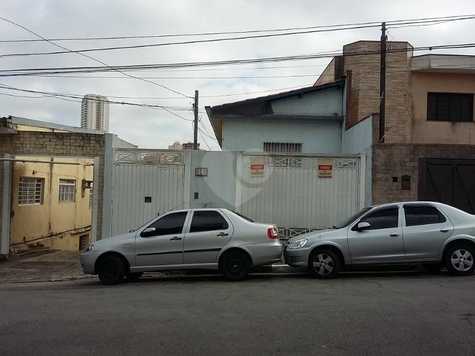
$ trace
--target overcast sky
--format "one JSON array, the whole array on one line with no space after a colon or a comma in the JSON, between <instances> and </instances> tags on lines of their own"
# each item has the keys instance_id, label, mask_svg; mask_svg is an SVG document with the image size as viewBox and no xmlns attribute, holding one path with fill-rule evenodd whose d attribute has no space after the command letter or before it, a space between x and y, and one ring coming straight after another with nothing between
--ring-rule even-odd
<instances>
[{"instance_id":1,"label":"overcast sky","mask_svg":"<svg viewBox=\"0 0 475 356\"><path fill-rule=\"evenodd\" d=\"M200 32L231 31L334 24L468 14L475 13L474 0L426 1L407 0L327 1L303 0L225 0L115 1L83 0L79 1L1 0L0 15L15 21L46 37L142 35ZM196 88L200 91L201 124L212 133L204 107L243 99L312 84L329 60L319 60L195 69L159 70L132 73L145 77L184 77L188 79L153 79L155 81L192 96ZM293 55L340 50L343 44L362 39L379 39L379 29L366 29L328 33L216 43L89 53L110 65L183 62ZM103 78L26 78L1 78L0 83L29 89L80 94L94 93L109 96L154 97L154 99L132 98L122 100L191 108L191 101L152 84L133 79ZM181 120L162 110L111 105L110 130L126 140L147 148L165 148L175 141L185 142L193 139L191 122ZM7 90L0 90L0 116L12 115L76 126L80 125L80 104L48 97L26 98L6 96ZM390 29L389 40L407 40L415 46L474 42L475 20L433 26ZM95 62L75 54L50 56L13 58L0 58L0 69L31 67L98 65ZM166 42L174 39L138 39L117 41L61 42L71 49L117 45ZM51 51L58 49L47 43L0 44L0 53ZM30 33L0 20L0 40L34 38ZM234 77L239 76L274 76L274 78L249 78L209 79L209 77ZM214 140L204 137L209 146L215 150L218 146ZM185 111L179 113L190 120L193 113ZM306 75L294 78L275 78L290 75ZM459 53L475 54L475 49L470 49ZM98 74L118 77L117 73ZM207 145L200 136L203 149ZM268 90L259 94L252 93Z\"/></svg>"}]
</instances>

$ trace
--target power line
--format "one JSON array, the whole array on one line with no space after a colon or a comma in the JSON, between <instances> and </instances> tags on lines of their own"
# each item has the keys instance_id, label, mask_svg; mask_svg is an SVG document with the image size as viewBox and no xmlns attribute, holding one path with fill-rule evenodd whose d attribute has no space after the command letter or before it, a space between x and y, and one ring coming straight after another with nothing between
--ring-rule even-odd
<instances>
[{"instance_id":1,"label":"power line","mask_svg":"<svg viewBox=\"0 0 475 356\"><path fill-rule=\"evenodd\" d=\"M177 117L186 121L192 121L194 120L188 119L177 113L176 113L169 108L165 106L152 104L138 103L122 101L108 100L101 99L97 98L87 98L87 100L105 102L112 104L124 105L156 109L160 109L165 111ZM52 92L21 88L14 87L3 84L0 84L0 89L15 91L25 92L35 94L44 94L48 96L60 98L64 99L75 99L81 101L83 97L83 95Z\"/></svg>"},{"instance_id":2,"label":"power line","mask_svg":"<svg viewBox=\"0 0 475 356\"><path fill-rule=\"evenodd\" d=\"M68 53L77 53L77 54L101 64L106 67L112 69L112 66L109 65L101 60L89 55L79 52L75 52L68 48L57 44L23 25L16 22L7 18L0 16L0 20L4 21L20 28L49 43L54 46L55 46L64 50ZM144 79L125 73L118 69L113 70L124 75L125 76L153 84L176 94L182 95L188 97L187 95L181 92L150 80Z\"/></svg>"},{"instance_id":3,"label":"power line","mask_svg":"<svg viewBox=\"0 0 475 356\"><path fill-rule=\"evenodd\" d=\"M0 77L27 76L35 75L56 74L90 73L103 72L107 72L113 70L140 70L162 68L175 68L228 65L238 65L256 63L274 62L295 61L317 59L328 58L332 58L336 56L341 56L348 57L355 56L376 55L381 53L378 49L373 51L357 51L344 53L340 52L331 52L311 54L288 56L258 58L244 59L237 59L214 61L190 62L147 64L133 65L111 66L109 68L99 67L60 67L38 68L24 68L0 70ZM460 49L475 48L475 43L464 43L460 44L452 44L424 46L396 49L388 49L386 53L394 53L441 50L452 49Z\"/></svg>"},{"instance_id":4,"label":"power line","mask_svg":"<svg viewBox=\"0 0 475 356\"><path fill-rule=\"evenodd\" d=\"M292 78L315 77L317 74L296 74L294 75L279 75L249 76L251 75L245 76L178 76L143 76L142 79L151 79L174 80L199 80L203 79L208 80L217 80L240 79L264 79L287 78ZM83 79L134 79L132 78L125 78L121 76L85 76L63 75L39 75L36 77L51 78L60 78Z\"/></svg>"},{"instance_id":5,"label":"power line","mask_svg":"<svg viewBox=\"0 0 475 356\"><path fill-rule=\"evenodd\" d=\"M79 37L52 37L47 39L51 41L88 41L111 40L138 39L164 38L183 37L211 36L220 35L232 35L258 33L264 33L296 31L316 29L330 29L343 27L374 25L376 28L383 21L372 21L370 22L365 22L325 25L276 28L266 29L258 29L235 31L222 31L208 32L192 33L170 34L144 35L103 36ZM452 21L456 21L472 19L474 15L467 14L469 15L457 15L438 17L432 17L411 19L386 21L387 25L411 22L430 21L441 21L445 22ZM14 39L12 40L0 40L0 43L15 43L38 42L46 41L42 39Z\"/></svg>"},{"instance_id":6,"label":"power line","mask_svg":"<svg viewBox=\"0 0 475 356\"><path fill-rule=\"evenodd\" d=\"M98 52L118 50L146 48L169 46L182 45L230 41L288 36L325 32L331 32L379 27L379 23L371 24L359 24L351 26L328 28L318 28L302 31L296 31L276 33L268 33L264 34L229 37L214 38L195 40L181 41L161 43L143 44L123 46L117 46L90 48L74 50L67 49L62 51L13 53L0 55L0 58L13 57L56 55L74 53ZM393 22L394 26L400 27L405 25L418 24L427 24L431 23L438 24L444 22L449 22L475 19L475 15L468 15L455 18L434 18L427 20L414 20ZM57 45L61 48L65 48L64 47Z\"/></svg>"},{"instance_id":7,"label":"power line","mask_svg":"<svg viewBox=\"0 0 475 356\"><path fill-rule=\"evenodd\" d=\"M245 36L207 39L176 42L145 44L122 46L91 48L74 50L42 52L14 53L0 55L0 58L13 57L35 56L52 55L58 55L62 54L75 53L98 52L120 50L146 48L151 48L168 46L183 45L218 42L241 40L264 38L288 36L298 35L322 32L329 32L358 29L367 28L374 28L380 25L361 25L363 26L358 26L330 29L320 29L279 33Z\"/></svg>"}]
</instances>

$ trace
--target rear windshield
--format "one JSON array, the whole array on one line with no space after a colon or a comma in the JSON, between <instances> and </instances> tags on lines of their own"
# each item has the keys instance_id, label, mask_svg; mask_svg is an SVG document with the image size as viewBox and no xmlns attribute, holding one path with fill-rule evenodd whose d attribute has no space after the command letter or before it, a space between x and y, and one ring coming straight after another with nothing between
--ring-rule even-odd
<instances>
[{"instance_id":1,"label":"rear windshield","mask_svg":"<svg viewBox=\"0 0 475 356\"><path fill-rule=\"evenodd\" d=\"M254 220L244 215L243 215L240 213L233 210L229 210L233 213L244 219L249 222L255 222Z\"/></svg>"}]
</instances>

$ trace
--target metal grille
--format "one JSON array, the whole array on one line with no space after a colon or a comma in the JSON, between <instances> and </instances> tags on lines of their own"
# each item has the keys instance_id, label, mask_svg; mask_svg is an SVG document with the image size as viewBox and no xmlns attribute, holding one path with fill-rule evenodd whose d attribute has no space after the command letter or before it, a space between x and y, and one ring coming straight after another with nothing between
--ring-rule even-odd
<instances>
[{"instance_id":1,"label":"metal grille","mask_svg":"<svg viewBox=\"0 0 475 356\"><path fill-rule=\"evenodd\" d=\"M42 204L43 202L44 178L24 177L20 177L19 183L18 198L18 205L38 204Z\"/></svg>"},{"instance_id":2,"label":"metal grille","mask_svg":"<svg viewBox=\"0 0 475 356\"><path fill-rule=\"evenodd\" d=\"M289 143L269 142L264 142L264 148L263 146L264 152L283 153L298 153L302 152L302 144L300 143Z\"/></svg>"},{"instance_id":3,"label":"metal grille","mask_svg":"<svg viewBox=\"0 0 475 356\"><path fill-rule=\"evenodd\" d=\"M60 179L59 182L59 201L62 202L73 202L75 201L76 189L76 181L73 179Z\"/></svg>"}]
</instances>

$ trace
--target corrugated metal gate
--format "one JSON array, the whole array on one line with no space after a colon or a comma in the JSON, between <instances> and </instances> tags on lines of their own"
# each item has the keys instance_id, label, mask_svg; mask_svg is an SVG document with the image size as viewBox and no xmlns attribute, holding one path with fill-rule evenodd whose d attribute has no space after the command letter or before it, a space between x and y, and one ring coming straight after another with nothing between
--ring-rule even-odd
<instances>
[{"instance_id":1,"label":"corrugated metal gate","mask_svg":"<svg viewBox=\"0 0 475 356\"><path fill-rule=\"evenodd\" d=\"M271 156L243 155L242 162L243 166L240 193L240 212L262 222L271 222L284 229L286 235L291 235L307 230L326 228L336 224L341 220L356 212L363 205L360 199L361 191L361 161L359 157L334 157L286 155Z\"/></svg>"},{"instance_id":2,"label":"corrugated metal gate","mask_svg":"<svg viewBox=\"0 0 475 356\"><path fill-rule=\"evenodd\" d=\"M123 233L141 225L146 221L160 213L184 207L184 161L183 152L153 150L119 149L114 152L114 160L112 170L112 235Z\"/></svg>"}]
</instances>

